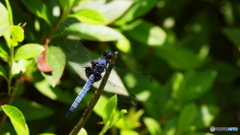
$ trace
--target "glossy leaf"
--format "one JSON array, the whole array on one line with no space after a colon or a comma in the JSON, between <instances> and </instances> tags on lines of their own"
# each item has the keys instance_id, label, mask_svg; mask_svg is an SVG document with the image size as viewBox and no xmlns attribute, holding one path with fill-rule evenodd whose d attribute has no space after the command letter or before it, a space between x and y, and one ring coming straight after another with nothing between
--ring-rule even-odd
<instances>
[{"instance_id":1,"label":"glossy leaf","mask_svg":"<svg viewBox=\"0 0 240 135\"><path fill-rule=\"evenodd\" d=\"M105 123L109 121L111 118L110 116L115 113L117 105L117 97L115 94L114 96L110 98L105 106L103 111L104 111L103 119Z\"/></svg>"},{"instance_id":2,"label":"glossy leaf","mask_svg":"<svg viewBox=\"0 0 240 135\"><path fill-rule=\"evenodd\" d=\"M29 11L32 12L32 13L40 18L42 18L47 23L50 25L51 25L51 23L49 19L48 20L47 12L47 8L44 2L43 4L43 1L39 0L32 1L30 0L21 0L22 2Z\"/></svg>"},{"instance_id":3,"label":"glossy leaf","mask_svg":"<svg viewBox=\"0 0 240 135\"><path fill-rule=\"evenodd\" d=\"M123 35L119 32L109 27L102 25L96 25L81 23L76 23L72 25L70 25L71 30L74 30L75 34L75 35L79 36L79 38L91 40L100 41L114 41L119 39L123 37Z\"/></svg>"},{"instance_id":4,"label":"glossy leaf","mask_svg":"<svg viewBox=\"0 0 240 135\"><path fill-rule=\"evenodd\" d=\"M240 36L239 38L240 32L240 28L227 28L223 29L223 31L224 35L225 34L228 39L236 45L236 47L240 47Z\"/></svg>"},{"instance_id":5,"label":"glossy leaf","mask_svg":"<svg viewBox=\"0 0 240 135\"><path fill-rule=\"evenodd\" d=\"M64 0L58 0L58 1L64 12L68 10L72 9L72 7L76 5L80 0L66 0L68 1Z\"/></svg>"},{"instance_id":6,"label":"glossy leaf","mask_svg":"<svg viewBox=\"0 0 240 135\"><path fill-rule=\"evenodd\" d=\"M138 20L130 24L123 27L125 30L126 34L133 38L137 41L142 43L145 44L152 46L158 46L162 45L165 41L166 37L166 35L165 31L158 26L146 21L142 20Z\"/></svg>"},{"instance_id":7,"label":"glossy leaf","mask_svg":"<svg viewBox=\"0 0 240 135\"><path fill-rule=\"evenodd\" d=\"M0 37L6 33L9 29L11 27L7 26L0 26Z\"/></svg>"},{"instance_id":8,"label":"glossy leaf","mask_svg":"<svg viewBox=\"0 0 240 135\"><path fill-rule=\"evenodd\" d=\"M70 92L64 91L56 87L54 88L51 87L49 83L45 80L42 81L36 82L35 81L34 85L40 93L53 100L57 100L62 102L65 103L71 104L74 97L73 97L68 93Z\"/></svg>"},{"instance_id":9,"label":"glossy leaf","mask_svg":"<svg viewBox=\"0 0 240 135\"><path fill-rule=\"evenodd\" d=\"M121 119L123 118L123 116L126 112L126 110L121 110L120 113L117 109L116 111L117 103L117 96L115 95L109 99L105 107L104 106L103 119L104 123L105 123L103 128L100 134L103 133L104 133L109 129L117 122Z\"/></svg>"},{"instance_id":10,"label":"glossy leaf","mask_svg":"<svg viewBox=\"0 0 240 135\"><path fill-rule=\"evenodd\" d=\"M172 94L173 98L177 98L177 100L181 102L186 102L195 99L199 97L208 91L214 82L215 78L217 74L215 70L207 70L197 73L193 73L191 72L187 74L184 76L180 73L175 75L173 86L173 92Z\"/></svg>"},{"instance_id":11,"label":"glossy leaf","mask_svg":"<svg viewBox=\"0 0 240 135\"><path fill-rule=\"evenodd\" d=\"M51 52L48 48L46 56L48 64L51 68L52 70L51 74L47 74L43 73L42 74L50 84L51 84L54 88L60 79L63 73L66 60L65 61L65 57L61 57L59 56L64 56L62 52L58 50L53 48L52 50L51 48Z\"/></svg>"},{"instance_id":12,"label":"glossy leaf","mask_svg":"<svg viewBox=\"0 0 240 135\"><path fill-rule=\"evenodd\" d=\"M18 106L18 107L22 112L24 114L28 114L25 116L26 120L37 120L45 118L49 116L53 115L53 110L50 109L36 102L27 100L26 99L18 98L14 100L13 104L14 106Z\"/></svg>"},{"instance_id":13,"label":"glossy leaf","mask_svg":"<svg viewBox=\"0 0 240 135\"><path fill-rule=\"evenodd\" d=\"M0 11L1 13L0 18L1 18L0 22L0 26L10 26L9 21L9 16L8 12L6 8L2 3L1 1L0 6Z\"/></svg>"},{"instance_id":14,"label":"glossy leaf","mask_svg":"<svg viewBox=\"0 0 240 135\"><path fill-rule=\"evenodd\" d=\"M194 69L198 67L202 64L201 59L198 58L198 56L189 50L185 48L179 47L172 47L162 46L158 48L157 49L158 53L156 54L165 60L172 68L176 69L187 70Z\"/></svg>"},{"instance_id":15,"label":"glossy leaf","mask_svg":"<svg viewBox=\"0 0 240 135\"><path fill-rule=\"evenodd\" d=\"M105 22L104 18L100 13L95 10L91 9L83 9L81 10L80 10L77 12L73 14L70 14L69 17L74 17L78 19L80 21L85 23L94 24L105 24Z\"/></svg>"},{"instance_id":16,"label":"glossy leaf","mask_svg":"<svg viewBox=\"0 0 240 135\"><path fill-rule=\"evenodd\" d=\"M136 0L138 1L134 1L133 5L130 8L120 19L115 22L115 23L119 25L121 24L125 24L123 23L129 22L143 15L147 12L153 7L155 6L158 1L159 0L150 0L152 1L146 0Z\"/></svg>"},{"instance_id":17,"label":"glossy leaf","mask_svg":"<svg viewBox=\"0 0 240 135\"><path fill-rule=\"evenodd\" d=\"M143 120L147 128L151 135L160 135L161 133L161 129L159 123L154 119L149 117L145 117Z\"/></svg>"},{"instance_id":18,"label":"glossy leaf","mask_svg":"<svg viewBox=\"0 0 240 135\"><path fill-rule=\"evenodd\" d=\"M10 0L5 0L8 12L9 21L10 25L13 25L13 22L12 11L9 1Z\"/></svg>"},{"instance_id":19,"label":"glossy leaf","mask_svg":"<svg viewBox=\"0 0 240 135\"><path fill-rule=\"evenodd\" d=\"M198 108L195 119L193 123L193 125L197 128L209 128L211 125L213 121L219 113L220 109L216 106L210 105L201 105L200 108Z\"/></svg>"},{"instance_id":20,"label":"glossy leaf","mask_svg":"<svg viewBox=\"0 0 240 135\"><path fill-rule=\"evenodd\" d=\"M7 78L7 76L5 71L3 67L0 65L0 76L3 76L6 80Z\"/></svg>"},{"instance_id":21,"label":"glossy leaf","mask_svg":"<svg viewBox=\"0 0 240 135\"><path fill-rule=\"evenodd\" d=\"M112 1L102 0L100 1L91 1L87 2L83 1L83 4L79 4L79 6L74 9L75 12L79 11L79 10L87 8L96 10L97 11L103 15L105 19L105 23L108 24L110 24L116 20L124 14L130 7L133 3L135 1L129 0L118 0Z\"/></svg>"},{"instance_id":22,"label":"glossy leaf","mask_svg":"<svg viewBox=\"0 0 240 135\"><path fill-rule=\"evenodd\" d=\"M44 47L40 46L42 45L36 44L28 44L21 46L16 52L14 57L15 59L16 60L27 59L32 58L38 55L43 51L45 50Z\"/></svg>"},{"instance_id":23,"label":"glossy leaf","mask_svg":"<svg viewBox=\"0 0 240 135\"><path fill-rule=\"evenodd\" d=\"M117 42L116 47L120 50L126 53L132 52L131 51L131 45L129 40L125 37L118 39Z\"/></svg>"},{"instance_id":24,"label":"glossy leaf","mask_svg":"<svg viewBox=\"0 0 240 135\"><path fill-rule=\"evenodd\" d=\"M197 106L193 103L188 103L190 104L186 104L180 111L180 115L178 119L178 124L177 129L179 133L182 133L191 129L189 128L192 126L194 119L196 115L197 110Z\"/></svg>"},{"instance_id":25,"label":"glossy leaf","mask_svg":"<svg viewBox=\"0 0 240 135\"><path fill-rule=\"evenodd\" d=\"M10 25L10 20L9 16L12 16L10 15L9 14L7 10L4 5L0 2L0 13L1 11L0 18L1 18L0 21L0 26L7 27L11 26ZM4 33L4 37L6 41L9 48L10 48L10 32L9 30L5 32ZM8 3L8 0L7 1Z\"/></svg>"},{"instance_id":26,"label":"glossy leaf","mask_svg":"<svg viewBox=\"0 0 240 135\"><path fill-rule=\"evenodd\" d=\"M88 135L86 130L83 128L81 128L80 132L76 135Z\"/></svg>"},{"instance_id":27,"label":"glossy leaf","mask_svg":"<svg viewBox=\"0 0 240 135\"><path fill-rule=\"evenodd\" d=\"M12 75L16 75L20 73L22 71L24 73L25 73L28 67L28 66L32 64L32 60L28 60L22 59L24 60L15 61L12 66Z\"/></svg>"},{"instance_id":28,"label":"glossy leaf","mask_svg":"<svg viewBox=\"0 0 240 135\"><path fill-rule=\"evenodd\" d=\"M38 135L55 135L57 134L48 133L45 133L41 134Z\"/></svg>"},{"instance_id":29,"label":"glossy leaf","mask_svg":"<svg viewBox=\"0 0 240 135\"><path fill-rule=\"evenodd\" d=\"M12 26L10 27L11 31L11 38L10 42L11 40L11 45L16 46L18 45L18 43L23 41L24 37L24 33L23 29L19 26Z\"/></svg>"},{"instance_id":30,"label":"glossy leaf","mask_svg":"<svg viewBox=\"0 0 240 135\"><path fill-rule=\"evenodd\" d=\"M13 106L8 105L5 105L1 106L1 107L5 113L10 119L12 124L14 127L14 128L18 135L29 135L29 132L28 127L26 123L25 119L21 111L17 108Z\"/></svg>"}]
</instances>

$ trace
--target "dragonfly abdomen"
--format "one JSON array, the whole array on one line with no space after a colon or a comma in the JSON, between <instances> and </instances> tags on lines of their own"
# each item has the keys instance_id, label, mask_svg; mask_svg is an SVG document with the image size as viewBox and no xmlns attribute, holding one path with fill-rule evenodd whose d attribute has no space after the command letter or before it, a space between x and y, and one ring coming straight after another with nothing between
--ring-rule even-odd
<instances>
[{"instance_id":1,"label":"dragonfly abdomen","mask_svg":"<svg viewBox=\"0 0 240 135\"><path fill-rule=\"evenodd\" d=\"M91 74L89 78L83 87L81 92L79 93L77 97L74 101L70 108L66 114L66 116L67 118L69 114L73 112L78 105L82 100L83 98L87 93L91 87L91 86L94 82L94 79L95 77L93 73L92 76Z\"/></svg>"}]
</instances>

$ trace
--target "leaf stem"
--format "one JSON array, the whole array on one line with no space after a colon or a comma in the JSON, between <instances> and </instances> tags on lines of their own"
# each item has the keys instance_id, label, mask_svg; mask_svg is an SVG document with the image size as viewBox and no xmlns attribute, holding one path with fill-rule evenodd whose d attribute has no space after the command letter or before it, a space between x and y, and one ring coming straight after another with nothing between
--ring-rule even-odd
<instances>
[{"instance_id":1,"label":"leaf stem","mask_svg":"<svg viewBox=\"0 0 240 135\"><path fill-rule=\"evenodd\" d=\"M21 80L22 72L21 70L16 80L13 88L11 93L10 98L7 104L10 105L12 104L14 98L20 83L21 83ZM0 130L1 130L4 123L6 119L6 115L5 112L2 116L1 120L0 121ZM11 89L11 84L10 86L10 91Z\"/></svg>"},{"instance_id":2,"label":"leaf stem","mask_svg":"<svg viewBox=\"0 0 240 135\"><path fill-rule=\"evenodd\" d=\"M81 118L77 124L72 130L69 135L77 135L78 133L85 124L89 117L93 109L100 97L107 82L108 78L110 74L114 64L117 57L118 52L116 52L113 54L113 58L110 61L106 72L104 76L98 89L99 90L96 90L88 106L83 114Z\"/></svg>"}]
</instances>

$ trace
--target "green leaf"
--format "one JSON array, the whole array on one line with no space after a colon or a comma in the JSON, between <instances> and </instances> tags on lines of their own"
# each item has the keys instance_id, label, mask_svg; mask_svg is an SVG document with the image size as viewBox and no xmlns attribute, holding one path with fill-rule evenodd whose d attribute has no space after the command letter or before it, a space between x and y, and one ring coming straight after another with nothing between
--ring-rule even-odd
<instances>
[{"instance_id":1,"label":"green leaf","mask_svg":"<svg viewBox=\"0 0 240 135\"><path fill-rule=\"evenodd\" d=\"M150 0L152 1L146 0L136 0L130 8L120 19L115 22L115 24L119 25L132 21L137 18L145 14L150 10L152 9L152 7L156 6L156 5L158 1L159 0Z\"/></svg>"},{"instance_id":2,"label":"green leaf","mask_svg":"<svg viewBox=\"0 0 240 135\"><path fill-rule=\"evenodd\" d=\"M41 134L38 135L55 135L57 134L48 133L45 133Z\"/></svg>"},{"instance_id":3,"label":"green leaf","mask_svg":"<svg viewBox=\"0 0 240 135\"><path fill-rule=\"evenodd\" d=\"M70 14L69 17L74 17L78 19L80 21L85 23L94 24L105 24L105 22L104 18L100 13L95 10L91 9L83 9L81 10L80 10L77 12L73 14Z\"/></svg>"},{"instance_id":4,"label":"green leaf","mask_svg":"<svg viewBox=\"0 0 240 135\"><path fill-rule=\"evenodd\" d=\"M77 135L88 135L86 130L83 128L81 128L80 133L79 131Z\"/></svg>"},{"instance_id":5,"label":"green leaf","mask_svg":"<svg viewBox=\"0 0 240 135\"><path fill-rule=\"evenodd\" d=\"M162 45L165 41L166 39L166 35L165 31L158 26L146 21L142 20L138 20L128 25L123 26L123 28L125 31L127 35L128 35L137 41L142 42L140 43L146 44L152 46L158 46Z\"/></svg>"},{"instance_id":6,"label":"green leaf","mask_svg":"<svg viewBox=\"0 0 240 135\"><path fill-rule=\"evenodd\" d=\"M6 80L7 78L7 76L5 71L3 67L0 65L0 76L3 76Z\"/></svg>"},{"instance_id":7,"label":"green leaf","mask_svg":"<svg viewBox=\"0 0 240 135\"><path fill-rule=\"evenodd\" d=\"M131 52L131 45L129 40L125 37L118 39L116 45L117 48L123 52L127 53Z\"/></svg>"},{"instance_id":8,"label":"green leaf","mask_svg":"<svg viewBox=\"0 0 240 135\"><path fill-rule=\"evenodd\" d=\"M42 72L42 74L50 84L51 84L54 88L60 79L63 73L65 67L64 67L66 63L66 61L65 57L62 56L65 56L64 53L55 47L53 46L49 46L49 47L47 50L47 55L46 53L47 61L52 70L51 74L46 74ZM51 48L51 52L50 49L48 49Z\"/></svg>"},{"instance_id":9,"label":"green leaf","mask_svg":"<svg viewBox=\"0 0 240 135\"><path fill-rule=\"evenodd\" d=\"M170 47L168 46L162 46L158 48L157 49L158 52L157 55L166 60L166 61L172 68L184 70L189 70L197 68L200 66L201 66L202 62L200 58L195 54L189 50L181 47L179 46Z\"/></svg>"},{"instance_id":10,"label":"green leaf","mask_svg":"<svg viewBox=\"0 0 240 135\"><path fill-rule=\"evenodd\" d=\"M120 135L139 135L139 133L133 130L130 130L124 129L120 131Z\"/></svg>"},{"instance_id":11,"label":"green leaf","mask_svg":"<svg viewBox=\"0 0 240 135\"><path fill-rule=\"evenodd\" d=\"M9 48L8 48L7 44L0 44L0 57L7 59L8 57Z\"/></svg>"},{"instance_id":12,"label":"green leaf","mask_svg":"<svg viewBox=\"0 0 240 135\"><path fill-rule=\"evenodd\" d=\"M197 107L195 103L188 103L190 104L186 104L180 111L180 115L178 119L177 131L178 133L182 133L186 131L189 131L191 126L193 125L193 122L197 112Z\"/></svg>"},{"instance_id":13,"label":"green leaf","mask_svg":"<svg viewBox=\"0 0 240 135\"><path fill-rule=\"evenodd\" d=\"M9 30L10 26L0 26L0 37L3 35Z\"/></svg>"},{"instance_id":14,"label":"green leaf","mask_svg":"<svg viewBox=\"0 0 240 135\"><path fill-rule=\"evenodd\" d=\"M40 93L41 93L47 97L53 100L57 100L62 102L65 103L71 104L73 99L71 95L70 96L69 92L65 91L62 90L57 87L53 88L50 85L46 80L41 80L43 81L35 82L34 85Z\"/></svg>"},{"instance_id":15,"label":"green leaf","mask_svg":"<svg viewBox=\"0 0 240 135\"><path fill-rule=\"evenodd\" d=\"M1 18L0 21L0 26L10 26L9 19L9 14L6 8L2 3L1 1L0 4L0 13L1 11L0 18Z\"/></svg>"},{"instance_id":16,"label":"green leaf","mask_svg":"<svg viewBox=\"0 0 240 135\"><path fill-rule=\"evenodd\" d=\"M160 135L161 134L161 130L160 125L155 119L149 117L145 117L144 119L143 117L143 120L147 128L151 135Z\"/></svg>"},{"instance_id":17,"label":"green leaf","mask_svg":"<svg viewBox=\"0 0 240 135\"><path fill-rule=\"evenodd\" d=\"M23 60L15 61L12 66L12 75L14 75L19 74L22 70L23 73L27 70L28 66L32 64L33 61L31 60L24 60L26 59Z\"/></svg>"},{"instance_id":18,"label":"green leaf","mask_svg":"<svg viewBox=\"0 0 240 135\"><path fill-rule=\"evenodd\" d=\"M120 112L116 109L117 105L117 96L115 95L109 99L105 107L104 106L103 114L102 112L103 116L104 126L100 134L102 133L103 134L109 129L117 122L124 117L122 116L128 111L124 110L121 110Z\"/></svg>"},{"instance_id":19,"label":"green leaf","mask_svg":"<svg viewBox=\"0 0 240 135\"><path fill-rule=\"evenodd\" d=\"M100 41L114 41L119 39L123 37L123 35L119 32L107 26L101 25L96 25L81 23L76 23L71 25L70 26L71 30L73 30L74 31L76 36L79 36L79 38L91 40Z\"/></svg>"},{"instance_id":20,"label":"green leaf","mask_svg":"<svg viewBox=\"0 0 240 135\"><path fill-rule=\"evenodd\" d=\"M30 101L25 99L19 98L15 98L17 99L14 99L13 105L18 107L22 112L23 113L28 115L25 116L26 120L39 120L47 117L53 115L53 111L52 110L33 101Z\"/></svg>"},{"instance_id":21,"label":"green leaf","mask_svg":"<svg viewBox=\"0 0 240 135\"><path fill-rule=\"evenodd\" d=\"M140 126L140 117L144 114L144 110L141 109L141 110L136 111L136 108L134 107L132 107L128 112L127 116L122 119L121 119L114 125L117 127L121 129L134 129Z\"/></svg>"},{"instance_id":22,"label":"green leaf","mask_svg":"<svg viewBox=\"0 0 240 135\"><path fill-rule=\"evenodd\" d=\"M103 118L105 114L104 115L104 111L105 107L102 106L106 106L106 105L108 101L108 99L104 96L100 96L100 97L95 107L94 108L94 112L99 116Z\"/></svg>"},{"instance_id":23,"label":"green leaf","mask_svg":"<svg viewBox=\"0 0 240 135\"><path fill-rule=\"evenodd\" d=\"M45 50L44 47L40 46L42 45L36 44L26 44L22 46L16 51L14 59L15 61L23 59L27 59L32 58L38 55L43 51Z\"/></svg>"},{"instance_id":24,"label":"green leaf","mask_svg":"<svg viewBox=\"0 0 240 135\"><path fill-rule=\"evenodd\" d=\"M13 23L12 10L10 5L9 0L5 0L7 7L8 13L9 23L12 27Z\"/></svg>"},{"instance_id":25,"label":"green leaf","mask_svg":"<svg viewBox=\"0 0 240 135\"><path fill-rule=\"evenodd\" d=\"M10 42L11 40L11 45L16 46L18 45L18 42L22 42L24 38L24 33L23 29L19 26L12 26L10 27L11 33L10 31L11 35L11 39Z\"/></svg>"},{"instance_id":26,"label":"green leaf","mask_svg":"<svg viewBox=\"0 0 240 135\"><path fill-rule=\"evenodd\" d=\"M1 106L1 107L5 113L10 119L12 124L13 124L14 128L18 135L29 135L29 132L28 127L26 123L25 119L21 111L15 107L13 106L8 105L5 105Z\"/></svg>"},{"instance_id":27,"label":"green leaf","mask_svg":"<svg viewBox=\"0 0 240 135\"><path fill-rule=\"evenodd\" d=\"M115 95L110 98L105 106L103 112L104 110L103 120L106 124L107 123L111 117L110 116L115 113L117 105L117 96Z\"/></svg>"},{"instance_id":28,"label":"green leaf","mask_svg":"<svg viewBox=\"0 0 240 135\"><path fill-rule=\"evenodd\" d=\"M11 26L10 25L9 16L10 16L7 10L4 5L0 2L0 14L1 12L0 16L1 20L0 18L0 26L7 27ZM10 32L8 29L5 33L4 31L4 37L6 41L9 48L10 48Z\"/></svg>"},{"instance_id":29,"label":"green leaf","mask_svg":"<svg viewBox=\"0 0 240 135\"><path fill-rule=\"evenodd\" d=\"M210 127L213 121L217 116L219 114L220 110L218 107L211 105L201 105L200 108L198 108L196 116L194 122L193 121L193 126L197 128L198 129L202 128L206 128Z\"/></svg>"},{"instance_id":30,"label":"green leaf","mask_svg":"<svg viewBox=\"0 0 240 135\"><path fill-rule=\"evenodd\" d=\"M21 0L22 2L28 10L40 18L41 18L47 22L45 23L49 23L47 24L51 25L51 23L49 19L48 20L47 12L47 8L45 4L46 3L44 3L40 0L34 0L36 1L28 0Z\"/></svg>"},{"instance_id":31,"label":"green leaf","mask_svg":"<svg viewBox=\"0 0 240 135\"><path fill-rule=\"evenodd\" d=\"M237 46L235 47L240 47L240 29L238 28L226 28L222 30L223 32L227 37L227 39L228 37L230 41L231 40L234 44L235 45Z\"/></svg>"},{"instance_id":32,"label":"green leaf","mask_svg":"<svg viewBox=\"0 0 240 135\"><path fill-rule=\"evenodd\" d=\"M191 72L183 76L183 74L181 73L177 73L174 78L173 81L173 91L172 96L175 100L176 97L178 101L181 102L187 102L195 99L199 97L205 93L210 89L214 82L215 78L217 74L215 70L213 70L209 69L209 70L202 71L197 73Z\"/></svg>"},{"instance_id":33,"label":"green leaf","mask_svg":"<svg viewBox=\"0 0 240 135\"><path fill-rule=\"evenodd\" d=\"M60 5L63 10L63 12L71 10L73 6L74 6L81 0L58 0L58 1Z\"/></svg>"},{"instance_id":34,"label":"green leaf","mask_svg":"<svg viewBox=\"0 0 240 135\"><path fill-rule=\"evenodd\" d=\"M99 1L94 1L84 2L83 4L79 4L79 7L75 8L75 11L79 11L77 10L87 8L93 9L97 11L103 15L106 21L105 23L108 24L110 24L116 20L124 14L129 8L133 3L135 1L130 0L120 1L112 1L103 0Z\"/></svg>"}]
</instances>

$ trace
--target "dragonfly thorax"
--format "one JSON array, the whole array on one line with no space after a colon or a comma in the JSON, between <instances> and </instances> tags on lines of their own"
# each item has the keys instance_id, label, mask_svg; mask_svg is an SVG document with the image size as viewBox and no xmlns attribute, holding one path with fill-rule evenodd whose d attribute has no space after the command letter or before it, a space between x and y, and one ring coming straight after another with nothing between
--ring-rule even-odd
<instances>
[{"instance_id":1,"label":"dragonfly thorax","mask_svg":"<svg viewBox=\"0 0 240 135\"><path fill-rule=\"evenodd\" d=\"M85 73L88 78L89 78L91 74L94 74L94 82L98 81L102 78L101 73L103 73L106 68L109 61L112 57L112 53L110 51L106 51L104 52L102 57L94 61L91 61L91 67L89 66L85 68Z\"/></svg>"}]
</instances>

